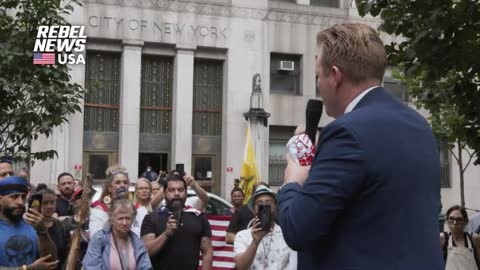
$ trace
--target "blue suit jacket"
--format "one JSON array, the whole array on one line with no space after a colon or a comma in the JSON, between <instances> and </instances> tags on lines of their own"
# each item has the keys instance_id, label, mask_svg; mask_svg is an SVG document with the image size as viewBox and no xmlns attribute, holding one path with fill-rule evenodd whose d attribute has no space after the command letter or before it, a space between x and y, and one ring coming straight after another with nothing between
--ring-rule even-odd
<instances>
[{"instance_id":1,"label":"blue suit jacket","mask_svg":"<svg viewBox=\"0 0 480 270\"><path fill-rule=\"evenodd\" d=\"M438 225L438 211L440 204L440 162L436 142L427 121L416 112L393 98L379 86L367 94L350 113L341 116L322 130L316 155L308 177L303 187L295 183L284 185L279 194L279 222L288 245L298 252L299 270L443 270L444 266L440 245Z\"/></svg>"}]
</instances>

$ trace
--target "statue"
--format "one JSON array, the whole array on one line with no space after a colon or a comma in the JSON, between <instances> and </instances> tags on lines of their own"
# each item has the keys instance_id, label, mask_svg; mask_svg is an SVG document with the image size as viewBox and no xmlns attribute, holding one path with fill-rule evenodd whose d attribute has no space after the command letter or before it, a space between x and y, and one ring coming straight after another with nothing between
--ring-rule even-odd
<instances>
[{"instance_id":1,"label":"statue","mask_svg":"<svg viewBox=\"0 0 480 270\"><path fill-rule=\"evenodd\" d=\"M253 76L252 81L252 91L255 92L261 92L261 75L258 73L257 73Z\"/></svg>"}]
</instances>

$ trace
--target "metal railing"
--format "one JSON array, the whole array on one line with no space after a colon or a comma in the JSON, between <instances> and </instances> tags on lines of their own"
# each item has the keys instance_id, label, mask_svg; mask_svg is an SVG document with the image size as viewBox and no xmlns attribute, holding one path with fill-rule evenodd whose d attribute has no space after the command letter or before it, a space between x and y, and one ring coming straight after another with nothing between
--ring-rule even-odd
<instances>
[{"instance_id":1,"label":"metal railing","mask_svg":"<svg viewBox=\"0 0 480 270\"><path fill-rule=\"evenodd\" d=\"M280 155L270 155L269 158L269 184L273 186L279 186L283 184L284 172L287 162L284 156Z\"/></svg>"}]
</instances>

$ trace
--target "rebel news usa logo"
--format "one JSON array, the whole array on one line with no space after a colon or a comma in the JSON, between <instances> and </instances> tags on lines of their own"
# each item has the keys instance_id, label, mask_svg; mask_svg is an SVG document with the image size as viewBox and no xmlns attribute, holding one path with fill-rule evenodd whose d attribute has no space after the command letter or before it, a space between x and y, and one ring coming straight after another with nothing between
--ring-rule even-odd
<instances>
[{"instance_id":1,"label":"rebel news usa logo","mask_svg":"<svg viewBox=\"0 0 480 270\"><path fill-rule=\"evenodd\" d=\"M66 64L85 64L85 60L83 52L85 51L86 41L87 37L84 32L86 26L40 26L38 29L33 54L33 64L45 65Z\"/></svg>"}]
</instances>

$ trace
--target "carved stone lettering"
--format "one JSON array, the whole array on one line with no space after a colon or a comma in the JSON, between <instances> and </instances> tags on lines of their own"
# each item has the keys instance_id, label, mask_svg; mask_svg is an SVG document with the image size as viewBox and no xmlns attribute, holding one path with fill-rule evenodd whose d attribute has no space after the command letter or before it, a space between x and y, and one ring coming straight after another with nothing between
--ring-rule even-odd
<instances>
[{"instance_id":1,"label":"carved stone lettering","mask_svg":"<svg viewBox=\"0 0 480 270\"><path fill-rule=\"evenodd\" d=\"M166 21L152 20L153 21L134 18L111 17L101 16L90 16L88 20L89 27L115 32L119 32L124 28L130 31L141 31L147 33L161 33L163 36L167 35L182 36L193 36L196 38L205 38L222 39L226 40L228 31L227 27L222 27L209 25L193 24L180 24Z\"/></svg>"}]
</instances>

